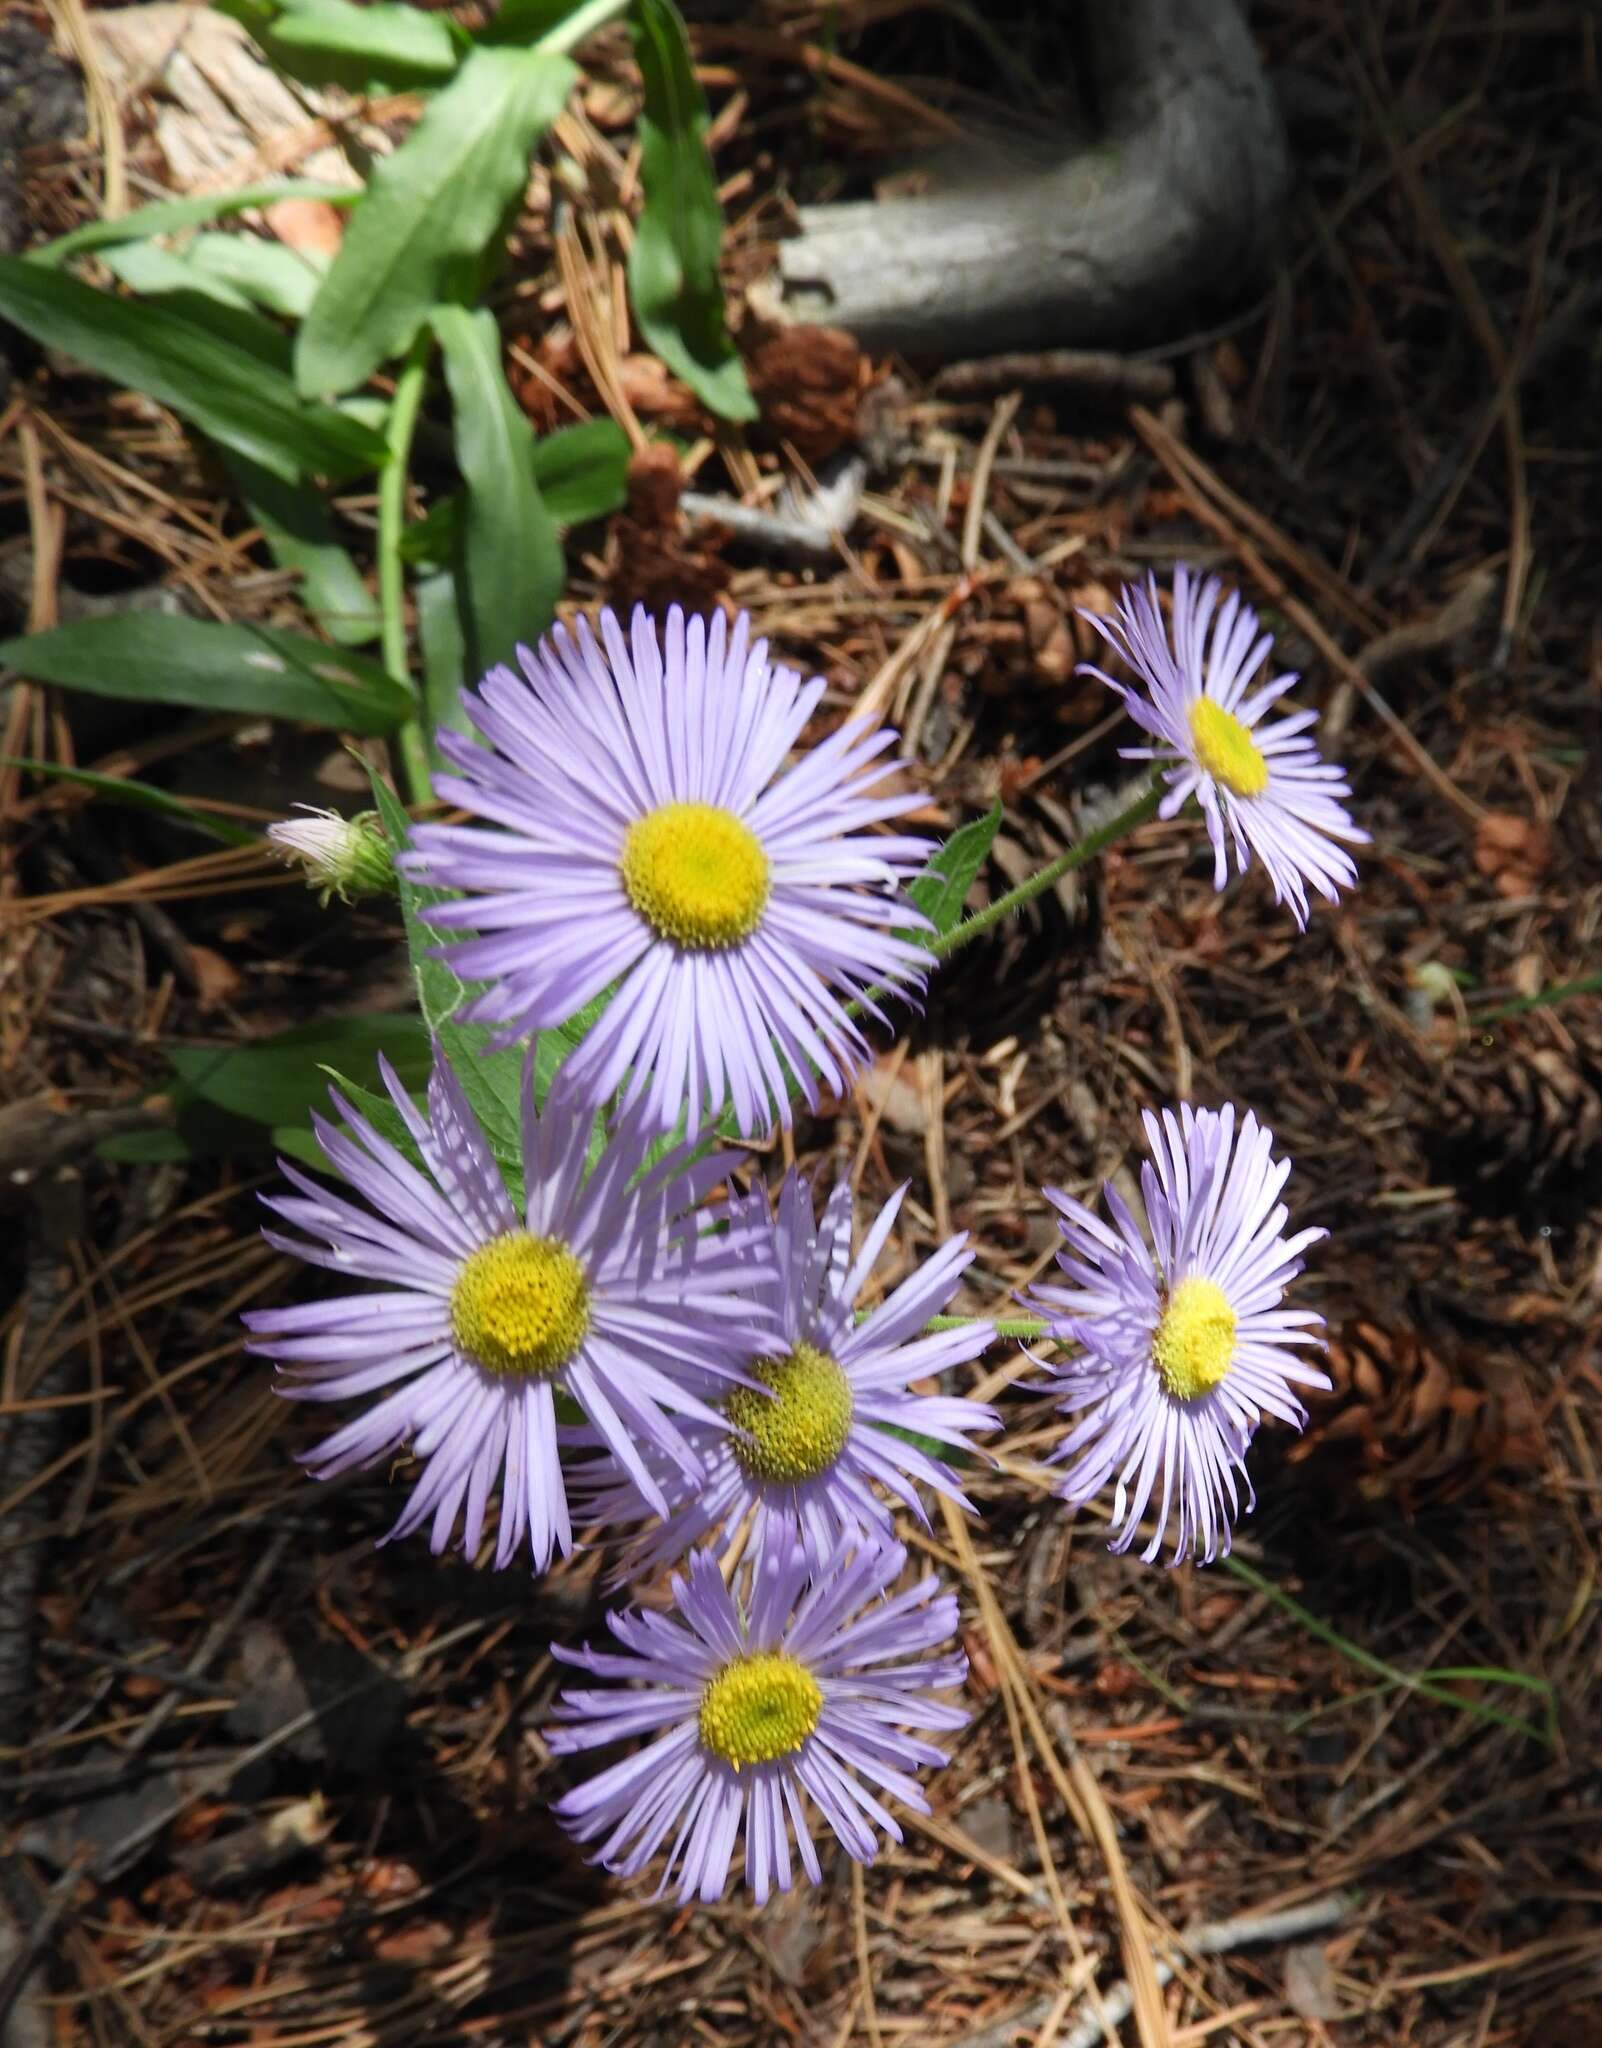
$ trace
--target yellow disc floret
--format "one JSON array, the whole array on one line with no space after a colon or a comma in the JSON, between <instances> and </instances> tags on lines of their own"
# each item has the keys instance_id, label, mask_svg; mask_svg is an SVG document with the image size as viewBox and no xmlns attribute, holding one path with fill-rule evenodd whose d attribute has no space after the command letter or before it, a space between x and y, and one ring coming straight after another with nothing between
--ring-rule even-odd
<instances>
[{"instance_id":1,"label":"yellow disc floret","mask_svg":"<svg viewBox=\"0 0 1602 2048\"><path fill-rule=\"evenodd\" d=\"M660 936L689 951L724 950L748 938L758 925L770 891L769 862L760 841L744 823L726 810L704 803L674 801L644 815L627 828L620 859L621 879L632 906Z\"/></svg>"},{"instance_id":2,"label":"yellow disc floret","mask_svg":"<svg viewBox=\"0 0 1602 2048\"><path fill-rule=\"evenodd\" d=\"M1170 1296L1153 1339L1153 1360L1166 1392L1178 1401L1198 1400L1219 1385L1232 1367L1237 1318L1224 1291L1213 1281L1198 1275L1182 1280Z\"/></svg>"},{"instance_id":3,"label":"yellow disc floret","mask_svg":"<svg viewBox=\"0 0 1602 2048\"><path fill-rule=\"evenodd\" d=\"M832 1468L849 1438L854 1403L847 1375L831 1357L804 1342L784 1357L759 1359L746 1370L768 1393L737 1387L726 1402L724 1412L735 1429L749 1434L729 1438L734 1457L750 1477L780 1484L813 1479Z\"/></svg>"},{"instance_id":4,"label":"yellow disc floret","mask_svg":"<svg viewBox=\"0 0 1602 2048\"><path fill-rule=\"evenodd\" d=\"M581 1264L566 1243L516 1230L482 1245L463 1262L450 1297L451 1329L457 1348L485 1370L498 1376L536 1379L554 1373L573 1356L589 1327L589 1293Z\"/></svg>"},{"instance_id":5,"label":"yellow disc floret","mask_svg":"<svg viewBox=\"0 0 1602 2048\"><path fill-rule=\"evenodd\" d=\"M725 1666L703 1689L699 1713L699 1734L702 1747L738 1772L744 1767L773 1762L798 1752L817 1726L823 1703L822 1691L813 1675L792 1657L780 1650L750 1653Z\"/></svg>"},{"instance_id":6,"label":"yellow disc floret","mask_svg":"<svg viewBox=\"0 0 1602 2048\"><path fill-rule=\"evenodd\" d=\"M1269 780L1268 764L1243 722L1212 700L1204 697L1197 700L1190 710L1190 726L1197 759L1207 773L1237 797L1259 796Z\"/></svg>"}]
</instances>

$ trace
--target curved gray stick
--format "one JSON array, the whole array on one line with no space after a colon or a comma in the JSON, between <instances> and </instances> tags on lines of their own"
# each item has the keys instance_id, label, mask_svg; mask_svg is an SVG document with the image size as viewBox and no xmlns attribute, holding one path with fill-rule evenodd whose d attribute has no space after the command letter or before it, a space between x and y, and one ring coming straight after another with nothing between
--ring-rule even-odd
<instances>
[{"instance_id":1,"label":"curved gray stick","mask_svg":"<svg viewBox=\"0 0 1602 2048\"><path fill-rule=\"evenodd\" d=\"M1288 155L1277 105L1235 0L1086 0L1085 15L1102 130L1054 166L974 191L802 209L802 235L779 246L783 316L845 326L868 346L931 356L1157 338L1193 312L1198 297L1231 298L1265 267L1288 182Z\"/></svg>"}]
</instances>

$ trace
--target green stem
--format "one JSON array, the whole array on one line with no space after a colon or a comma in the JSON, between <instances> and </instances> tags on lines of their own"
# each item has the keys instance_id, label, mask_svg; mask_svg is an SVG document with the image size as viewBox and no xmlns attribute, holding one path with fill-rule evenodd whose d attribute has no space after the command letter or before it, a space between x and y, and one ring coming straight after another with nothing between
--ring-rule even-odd
<instances>
[{"instance_id":1,"label":"green stem","mask_svg":"<svg viewBox=\"0 0 1602 2048\"><path fill-rule=\"evenodd\" d=\"M384 667L390 676L410 689L414 688L408 667L404 567L399 550L405 519L409 454L420 411L432 338L425 330L413 344L396 382L386 425L386 460L379 481L377 554L381 616L381 648ZM398 736L400 759L409 798L414 803L428 802L432 793L429 737L423 718L415 715L404 723Z\"/></svg>"},{"instance_id":2,"label":"green stem","mask_svg":"<svg viewBox=\"0 0 1602 2048\"><path fill-rule=\"evenodd\" d=\"M1031 1341L1048 1335L1050 1326L1038 1317L983 1318L968 1316L936 1315L923 1326L927 1332L934 1333L967 1327L979 1320L991 1320L997 1338Z\"/></svg>"},{"instance_id":3,"label":"green stem","mask_svg":"<svg viewBox=\"0 0 1602 2048\"><path fill-rule=\"evenodd\" d=\"M1513 1730L1527 1738L1552 1744L1551 1732L1458 1693L1440 1681L1445 1672L1430 1676L1406 1673L1329 1626L1239 1557L1227 1555L1222 1561L1224 1569L1287 1613L1310 1635L1343 1653L1350 1661L1388 1683L1450 1707L1472 1718ZM1549 1721L1554 1710L1550 1684L1523 1674L1486 1672L1484 1676L1519 1685L1544 1695Z\"/></svg>"},{"instance_id":4,"label":"green stem","mask_svg":"<svg viewBox=\"0 0 1602 2048\"><path fill-rule=\"evenodd\" d=\"M1024 906L1155 814L1164 790L1156 780L1133 804L1021 883L932 942L929 949L936 958L946 958Z\"/></svg>"},{"instance_id":5,"label":"green stem","mask_svg":"<svg viewBox=\"0 0 1602 2048\"><path fill-rule=\"evenodd\" d=\"M1476 1026L1499 1022L1557 1004L1579 995L1602 993L1602 974L1593 974L1568 983L1550 985L1530 996L1514 998L1489 1008L1470 1012L1470 1021Z\"/></svg>"},{"instance_id":6,"label":"green stem","mask_svg":"<svg viewBox=\"0 0 1602 2048\"><path fill-rule=\"evenodd\" d=\"M563 53L573 48L589 34L626 10L632 0L585 0L585 2L536 41L533 47L543 52Z\"/></svg>"}]
</instances>

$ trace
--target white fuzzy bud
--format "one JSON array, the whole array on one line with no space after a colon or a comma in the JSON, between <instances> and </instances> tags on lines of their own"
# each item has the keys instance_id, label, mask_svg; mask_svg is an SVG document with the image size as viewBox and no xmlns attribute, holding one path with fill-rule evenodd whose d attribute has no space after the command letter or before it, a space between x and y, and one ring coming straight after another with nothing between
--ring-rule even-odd
<instances>
[{"instance_id":1,"label":"white fuzzy bud","mask_svg":"<svg viewBox=\"0 0 1602 2048\"><path fill-rule=\"evenodd\" d=\"M374 894L392 893L397 885L393 861L376 812L365 812L349 820L335 811L302 806L308 816L270 825L267 836L280 856L304 870L308 885L318 889L325 904L335 892L345 903Z\"/></svg>"}]
</instances>

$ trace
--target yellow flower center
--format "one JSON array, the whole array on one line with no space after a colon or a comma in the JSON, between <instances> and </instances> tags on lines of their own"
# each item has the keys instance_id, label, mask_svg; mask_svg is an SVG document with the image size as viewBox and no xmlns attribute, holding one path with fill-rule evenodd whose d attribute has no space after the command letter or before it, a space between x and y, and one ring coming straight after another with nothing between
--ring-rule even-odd
<instances>
[{"instance_id":1,"label":"yellow flower center","mask_svg":"<svg viewBox=\"0 0 1602 2048\"><path fill-rule=\"evenodd\" d=\"M733 1455L749 1476L778 1484L816 1478L834 1465L849 1438L854 1403L847 1375L832 1358L804 1342L784 1357L759 1359L748 1368L749 1376L770 1392L765 1394L753 1388L735 1388L723 1410L734 1427L750 1434L730 1438Z\"/></svg>"},{"instance_id":2,"label":"yellow flower center","mask_svg":"<svg viewBox=\"0 0 1602 2048\"><path fill-rule=\"evenodd\" d=\"M565 1243L516 1230L482 1245L463 1262L452 1291L449 1316L456 1347L487 1372L500 1376L526 1378L548 1377L575 1353L589 1326L589 1294L581 1264Z\"/></svg>"},{"instance_id":3,"label":"yellow flower center","mask_svg":"<svg viewBox=\"0 0 1602 2048\"><path fill-rule=\"evenodd\" d=\"M629 825L619 862L622 881L631 904L659 935L690 951L722 950L738 944L755 930L769 896L769 862L759 839L743 822L721 808L697 802L670 802Z\"/></svg>"},{"instance_id":4,"label":"yellow flower center","mask_svg":"<svg viewBox=\"0 0 1602 2048\"><path fill-rule=\"evenodd\" d=\"M784 1652L756 1652L726 1665L704 1688L699 1711L699 1737L704 1748L737 1771L745 1767L771 1762L798 1752L817 1726L823 1703L822 1692L812 1673Z\"/></svg>"},{"instance_id":5,"label":"yellow flower center","mask_svg":"<svg viewBox=\"0 0 1602 2048\"><path fill-rule=\"evenodd\" d=\"M1174 1399L1191 1402L1204 1396L1221 1383L1231 1368L1237 1317L1223 1291L1215 1282L1198 1275L1183 1279L1172 1292L1153 1339L1153 1359L1166 1392Z\"/></svg>"},{"instance_id":6,"label":"yellow flower center","mask_svg":"<svg viewBox=\"0 0 1602 2048\"><path fill-rule=\"evenodd\" d=\"M1190 727L1197 758L1208 774L1238 798L1260 795L1269 780L1268 766L1245 724L1214 701L1202 697L1190 708Z\"/></svg>"}]
</instances>

